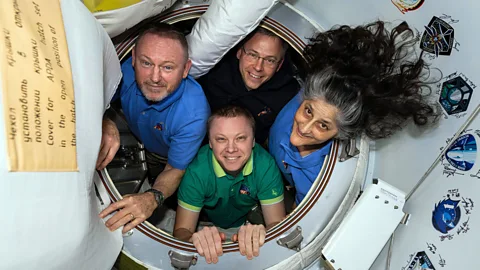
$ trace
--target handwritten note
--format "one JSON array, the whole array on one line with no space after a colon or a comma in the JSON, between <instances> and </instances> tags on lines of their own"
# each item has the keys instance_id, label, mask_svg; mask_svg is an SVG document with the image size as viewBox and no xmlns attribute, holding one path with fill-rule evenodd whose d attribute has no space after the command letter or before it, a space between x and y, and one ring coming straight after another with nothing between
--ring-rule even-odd
<instances>
[{"instance_id":1,"label":"handwritten note","mask_svg":"<svg viewBox=\"0 0 480 270\"><path fill-rule=\"evenodd\" d=\"M0 5L0 29L2 36L0 43L0 61L5 127L8 144L9 171L77 171L76 144L75 104L71 68L60 4L59 0L1 0Z\"/></svg>"}]
</instances>

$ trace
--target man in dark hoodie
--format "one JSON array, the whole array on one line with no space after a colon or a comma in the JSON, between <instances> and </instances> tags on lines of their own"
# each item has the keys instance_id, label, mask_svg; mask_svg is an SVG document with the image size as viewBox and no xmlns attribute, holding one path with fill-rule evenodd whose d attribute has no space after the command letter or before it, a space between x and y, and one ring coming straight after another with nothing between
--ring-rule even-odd
<instances>
[{"instance_id":1,"label":"man in dark hoodie","mask_svg":"<svg viewBox=\"0 0 480 270\"><path fill-rule=\"evenodd\" d=\"M289 45L282 39L273 33L263 28L259 27L251 34L247 38L237 51L230 52L208 73L196 80L201 84L212 110L213 111L226 105L238 105L246 108L255 118L256 126L255 141L263 145L268 137L269 131L277 115L286 103L295 96L299 89L299 84L293 76L293 70L291 64L284 56Z\"/></svg>"}]
</instances>

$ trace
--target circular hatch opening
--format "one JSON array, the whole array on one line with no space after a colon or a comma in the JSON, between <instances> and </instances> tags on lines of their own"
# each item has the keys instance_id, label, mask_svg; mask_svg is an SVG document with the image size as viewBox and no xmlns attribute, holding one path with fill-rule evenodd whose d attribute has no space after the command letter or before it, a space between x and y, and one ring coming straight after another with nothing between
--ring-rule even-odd
<instances>
[{"instance_id":1,"label":"circular hatch opening","mask_svg":"<svg viewBox=\"0 0 480 270\"><path fill-rule=\"evenodd\" d=\"M121 134L121 147L112 163L102 172L101 178L113 202L120 200L123 195L140 192L150 188L148 177L149 170L146 160L146 151L136 138L131 133L121 113L121 108L118 103L112 103L113 110L108 112L117 125ZM195 22L207 9L209 5L201 5L172 11L168 13L159 15L139 24L130 30L114 39L119 57L122 62L130 57L138 33L147 22L160 21L172 24L188 35ZM165 245L189 252L196 252L193 244L181 241L171 235L174 223L174 208L161 207L147 221L137 226L136 229L152 239ZM312 187L315 191L298 207L282 222L267 232L266 241L272 240L288 230L296 223L310 210L321 195L332 173L336 158L327 158L320 177ZM305 45L304 41L282 24L273 19L267 17L261 22L261 26L273 32L282 38L290 45L287 54L293 64L297 80L303 85L303 79L306 73L306 64L301 53ZM224 252L238 251L238 244L227 242L223 244ZM335 142L329 157L336 157L339 143ZM166 163L166 158L159 158L160 161ZM231 49L236 50L237 46Z\"/></svg>"}]
</instances>

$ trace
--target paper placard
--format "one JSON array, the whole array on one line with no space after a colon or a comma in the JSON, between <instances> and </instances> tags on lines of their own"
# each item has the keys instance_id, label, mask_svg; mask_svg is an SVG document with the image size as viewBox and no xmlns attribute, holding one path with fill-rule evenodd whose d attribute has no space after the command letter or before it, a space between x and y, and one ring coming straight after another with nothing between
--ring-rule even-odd
<instances>
[{"instance_id":1,"label":"paper placard","mask_svg":"<svg viewBox=\"0 0 480 270\"><path fill-rule=\"evenodd\" d=\"M0 44L0 60L5 128L8 147L9 171L77 171L76 143L75 104L71 68L60 4L59 0L1 0L0 5L0 30L2 37Z\"/></svg>"}]
</instances>

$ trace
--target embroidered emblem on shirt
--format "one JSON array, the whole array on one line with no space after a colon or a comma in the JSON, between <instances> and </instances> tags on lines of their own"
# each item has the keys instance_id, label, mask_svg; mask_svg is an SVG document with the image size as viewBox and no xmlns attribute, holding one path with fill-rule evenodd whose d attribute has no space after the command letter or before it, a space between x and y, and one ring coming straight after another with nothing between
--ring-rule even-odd
<instances>
[{"instance_id":1,"label":"embroidered emblem on shirt","mask_svg":"<svg viewBox=\"0 0 480 270\"><path fill-rule=\"evenodd\" d=\"M154 129L161 131L163 130L163 123L157 123L154 127Z\"/></svg>"},{"instance_id":2,"label":"embroidered emblem on shirt","mask_svg":"<svg viewBox=\"0 0 480 270\"><path fill-rule=\"evenodd\" d=\"M240 188L239 193L244 195L248 195L250 194L250 190L249 189L246 185L242 184Z\"/></svg>"},{"instance_id":3,"label":"embroidered emblem on shirt","mask_svg":"<svg viewBox=\"0 0 480 270\"><path fill-rule=\"evenodd\" d=\"M272 195L277 196L278 195L278 191L276 189L272 189Z\"/></svg>"},{"instance_id":4,"label":"embroidered emblem on shirt","mask_svg":"<svg viewBox=\"0 0 480 270\"><path fill-rule=\"evenodd\" d=\"M265 106L262 111L261 111L256 115L258 116L267 115L265 114L271 113L271 109L269 107Z\"/></svg>"}]
</instances>

